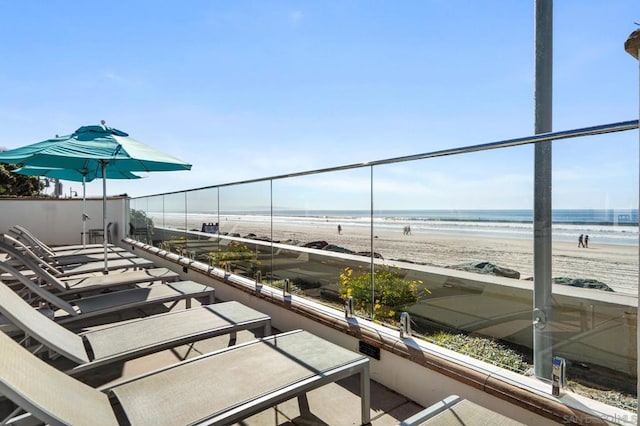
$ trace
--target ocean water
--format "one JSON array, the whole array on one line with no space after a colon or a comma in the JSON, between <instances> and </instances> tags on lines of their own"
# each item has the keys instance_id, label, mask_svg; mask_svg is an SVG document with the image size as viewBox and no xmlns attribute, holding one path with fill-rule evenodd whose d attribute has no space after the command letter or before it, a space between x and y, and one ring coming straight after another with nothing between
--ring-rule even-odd
<instances>
[{"instance_id":1,"label":"ocean water","mask_svg":"<svg viewBox=\"0 0 640 426\"><path fill-rule=\"evenodd\" d=\"M438 233L452 235L472 235L488 237L533 239L533 211L529 210L375 210L373 217L374 229L396 230L400 233L405 226L411 226L411 233ZM638 245L638 210L608 209L606 210L554 210L552 214L552 238L556 241L577 241L579 234L589 235L590 243ZM339 224L344 227L371 228L371 212L362 210L318 210L314 211L292 210L274 210L273 224L299 223L313 226L334 228ZM261 223L271 221L268 211L226 211L220 213L220 220L230 219ZM188 213L187 220L191 224L218 222L218 212L201 212ZM164 220L167 225L185 223L185 213L164 213ZM147 212L156 221L163 217L161 212Z\"/></svg>"}]
</instances>

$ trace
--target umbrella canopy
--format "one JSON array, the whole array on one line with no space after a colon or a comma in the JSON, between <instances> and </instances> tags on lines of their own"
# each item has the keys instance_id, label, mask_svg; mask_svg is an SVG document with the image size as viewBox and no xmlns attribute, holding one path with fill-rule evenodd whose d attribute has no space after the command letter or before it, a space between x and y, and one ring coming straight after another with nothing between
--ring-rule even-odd
<instances>
[{"instance_id":1,"label":"umbrella canopy","mask_svg":"<svg viewBox=\"0 0 640 426\"><path fill-rule=\"evenodd\" d=\"M142 171L165 171L190 170L191 165L174 157L157 150L130 137L125 132L104 126L83 126L70 135L58 137L8 151L0 152L0 162L6 163L62 169L85 170L89 173L93 171L98 172L104 163L110 171L116 170L129 172Z\"/></svg>"},{"instance_id":2,"label":"umbrella canopy","mask_svg":"<svg viewBox=\"0 0 640 426\"><path fill-rule=\"evenodd\" d=\"M80 170L53 168L34 166L25 166L14 170L11 172L28 176L41 176L56 179L78 182L90 182L97 178L101 178L102 176L101 170L93 170L84 174ZM128 171L114 170L107 168L106 179L138 179L142 177Z\"/></svg>"},{"instance_id":3,"label":"umbrella canopy","mask_svg":"<svg viewBox=\"0 0 640 426\"><path fill-rule=\"evenodd\" d=\"M92 173L103 177L103 229L104 235L105 273L107 273L107 257L106 180L109 172L162 171L191 170L191 165L174 157L157 150L134 139L129 137L127 133L106 126L103 120L101 126L83 126L70 135L55 138L11 150L0 152L0 163L3 163L81 171L81 175Z\"/></svg>"},{"instance_id":4,"label":"umbrella canopy","mask_svg":"<svg viewBox=\"0 0 640 426\"><path fill-rule=\"evenodd\" d=\"M86 212L86 182L90 182L97 178L102 177L102 170L92 170L91 172L84 170L63 169L55 168L50 168L35 166L25 166L12 171L13 173L30 176L42 176L57 179L82 182L83 191L82 192L83 205L82 220L83 224L82 235L82 246L86 247L86 222L89 218ZM107 179L139 179L141 177L130 172L124 171L107 169L106 175Z\"/></svg>"}]
</instances>

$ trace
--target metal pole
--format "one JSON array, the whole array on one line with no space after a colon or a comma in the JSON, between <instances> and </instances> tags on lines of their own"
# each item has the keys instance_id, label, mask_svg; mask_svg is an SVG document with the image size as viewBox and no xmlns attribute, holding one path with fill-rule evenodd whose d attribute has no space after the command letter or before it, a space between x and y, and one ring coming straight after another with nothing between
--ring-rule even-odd
<instances>
[{"instance_id":1,"label":"metal pole","mask_svg":"<svg viewBox=\"0 0 640 426\"><path fill-rule=\"evenodd\" d=\"M101 161L101 166L103 182L103 236L104 258L104 269L103 273L108 275L107 243L108 241L107 234L107 220L106 183L106 162Z\"/></svg>"},{"instance_id":2,"label":"metal pole","mask_svg":"<svg viewBox=\"0 0 640 426\"><path fill-rule=\"evenodd\" d=\"M217 188L216 193L217 199L216 204L217 202L217 211L218 231L218 235L216 241L216 258L218 258L219 260L220 254L220 236L219 238L221 227L220 205L220 188ZM217 266L219 265L215 265L213 266Z\"/></svg>"},{"instance_id":3,"label":"metal pole","mask_svg":"<svg viewBox=\"0 0 640 426\"><path fill-rule=\"evenodd\" d=\"M83 202L82 206L83 210L82 215L83 226L82 237L82 242L83 248L86 248L86 222L87 218L86 209L86 175L82 175L83 197Z\"/></svg>"},{"instance_id":4,"label":"metal pole","mask_svg":"<svg viewBox=\"0 0 640 426\"><path fill-rule=\"evenodd\" d=\"M371 256L370 261L371 287L371 294L372 298L371 303L371 318L375 318L375 280L374 247L374 207L373 184L373 165L370 168L370 252Z\"/></svg>"},{"instance_id":5,"label":"metal pole","mask_svg":"<svg viewBox=\"0 0 640 426\"><path fill-rule=\"evenodd\" d=\"M534 276L533 345L534 373L538 378L551 379L552 361L552 335L550 330L552 322L552 239L552 141L535 144L534 191ZM552 132L552 93L553 39L552 35L553 23L553 0L535 0L535 134Z\"/></svg>"},{"instance_id":6,"label":"metal pole","mask_svg":"<svg viewBox=\"0 0 640 426\"><path fill-rule=\"evenodd\" d=\"M270 246L271 253L270 254L270 268L271 276L274 277L274 263L275 251L273 243L274 238L273 231L273 180L270 180L270 237L271 241Z\"/></svg>"},{"instance_id":7,"label":"metal pole","mask_svg":"<svg viewBox=\"0 0 640 426\"><path fill-rule=\"evenodd\" d=\"M638 83L639 97L639 106L638 115L640 119L640 29L633 32L628 38L625 43L625 50L637 60L639 65L638 72L639 79ZM636 312L636 327L637 331L636 354L640 353L640 328L637 327L637 321L640 316L637 307ZM640 271L639 269L638 281L638 298L640 301ZM640 426L640 416L636 415L636 424ZM637 363L637 374L640 374L640 363ZM640 381L637 381L637 392L640 392ZM640 173L638 185L639 196L640 198ZM638 132L639 138L639 146L640 144L640 131ZM640 257L640 240L639 242L639 259ZM636 413L640 415L640 407ZM640 206L636 207L640 208Z\"/></svg>"}]
</instances>

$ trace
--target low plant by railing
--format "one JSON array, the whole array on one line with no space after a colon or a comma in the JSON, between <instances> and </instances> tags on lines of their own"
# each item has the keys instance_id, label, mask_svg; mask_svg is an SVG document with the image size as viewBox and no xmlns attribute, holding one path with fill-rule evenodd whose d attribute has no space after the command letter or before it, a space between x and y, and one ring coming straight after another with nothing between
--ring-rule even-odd
<instances>
[{"instance_id":1,"label":"low plant by railing","mask_svg":"<svg viewBox=\"0 0 640 426\"><path fill-rule=\"evenodd\" d=\"M254 273L259 269L260 263L253 251L248 246L232 240L223 250L222 246L221 249L217 251L210 251L208 254L211 265L218 266L223 268L227 266L234 267L238 267L250 273L250 274Z\"/></svg>"},{"instance_id":2,"label":"low plant by railing","mask_svg":"<svg viewBox=\"0 0 640 426\"><path fill-rule=\"evenodd\" d=\"M438 345L506 369L520 373L525 373L529 367L522 354L494 340L486 338L469 336L462 334L455 334L441 331L430 335L425 336L425 340Z\"/></svg>"},{"instance_id":3,"label":"low plant by railing","mask_svg":"<svg viewBox=\"0 0 640 426\"><path fill-rule=\"evenodd\" d=\"M177 239L171 240L165 240L160 243L160 248L174 253L181 254L181 249L186 243L186 237L178 237Z\"/></svg>"},{"instance_id":4,"label":"low plant by railing","mask_svg":"<svg viewBox=\"0 0 640 426\"><path fill-rule=\"evenodd\" d=\"M360 268L355 270L347 266L339 276L339 292L342 298L353 297L356 311L367 315L371 314L370 309L373 305L373 318L385 321L396 319L399 315L398 310L417 302L420 298L421 293L429 294L430 292L423 284L422 280L409 280L402 277L400 268L384 265L375 270L372 277L371 271Z\"/></svg>"},{"instance_id":5,"label":"low plant by railing","mask_svg":"<svg viewBox=\"0 0 640 426\"><path fill-rule=\"evenodd\" d=\"M532 365L527 362L524 354L493 339L482 337L470 336L460 333L451 333L443 331L438 331L431 334L423 335L423 339L429 342L485 362L522 374L526 374L531 371ZM636 411L638 407L636 394L626 386L609 384L604 386L600 383L584 384L590 381L576 375L572 380L571 376L575 376L576 369L570 369L567 386L571 391L612 406L627 410ZM592 379L598 379L596 374ZM610 387L615 389L608 389Z\"/></svg>"}]
</instances>

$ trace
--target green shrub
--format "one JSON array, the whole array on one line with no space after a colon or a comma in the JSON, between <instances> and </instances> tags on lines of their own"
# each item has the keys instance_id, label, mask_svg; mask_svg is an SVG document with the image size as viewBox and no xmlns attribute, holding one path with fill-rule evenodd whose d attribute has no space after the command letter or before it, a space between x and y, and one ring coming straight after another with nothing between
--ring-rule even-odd
<instances>
[{"instance_id":1,"label":"green shrub","mask_svg":"<svg viewBox=\"0 0 640 426\"><path fill-rule=\"evenodd\" d=\"M438 332L425 338L427 340L438 345L489 363L514 371L521 373L525 372L529 366L525 361L523 355L491 339L478 337L473 337L462 334L453 334L445 332Z\"/></svg>"},{"instance_id":2,"label":"green shrub","mask_svg":"<svg viewBox=\"0 0 640 426\"><path fill-rule=\"evenodd\" d=\"M371 271L360 267L357 272L347 266L340 275L340 284L339 293L342 298L353 297L356 311L370 313L373 304L373 318L388 319L396 318L398 310L417 302L421 293L420 286L424 283L420 280L409 280L401 277L401 269L383 265L375 270L373 277L374 289L372 302L372 278ZM424 292L429 293L428 289L424 288Z\"/></svg>"},{"instance_id":3,"label":"green shrub","mask_svg":"<svg viewBox=\"0 0 640 426\"><path fill-rule=\"evenodd\" d=\"M160 246L162 249L175 253L181 254L181 250L180 250L184 245L186 241L186 237L182 236L181 236L176 239L163 241Z\"/></svg>"},{"instance_id":4,"label":"green shrub","mask_svg":"<svg viewBox=\"0 0 640 426\"><path fill-rule=\"evenodd\" d=\"M224 267L228 264L239 264L247 269L254 271L258 269L259 263L251 249L245 245L235 241L231 241L223 251L222 247L219 251L213 251L209 252L209 257L213 266L214 265Z\"/></svg>"}]
</instances>

